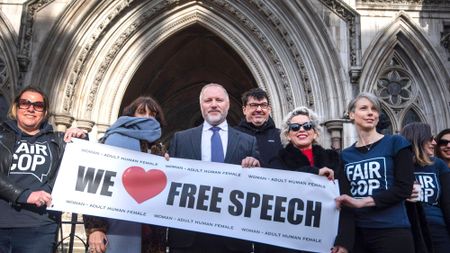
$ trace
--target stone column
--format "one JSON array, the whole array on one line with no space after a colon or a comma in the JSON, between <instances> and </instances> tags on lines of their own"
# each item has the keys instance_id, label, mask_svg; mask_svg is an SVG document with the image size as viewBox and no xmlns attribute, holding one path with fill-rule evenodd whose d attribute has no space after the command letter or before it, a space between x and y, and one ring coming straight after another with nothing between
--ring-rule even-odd
<instances>
[{"instance_id":1,"label":"stone column","mask_svg":"<svg viewBox=\"0 0 450 253\"><path fill-rule=\"evenodd\" d=\"M107 124L99 123L96 125L97 129L97 139L100 139L104 134L109 127L111 125Z\"/></svg>"},{"instance_id":2,"label":"stone column","mask_svg":"<svg viewBox=\"0 0 450 253\"><path fill-rule=\"evenodd\" d=\"M77 120L76 124L78 128L85 130L89 132L90 132L95 124L95 122L88 120Z\"/></svg>"},{"instance_id":3,"label":"stone column","mask_svg":"<svg viewBox=\"0 0 450 253\"><path fill-rule=\"evenodd\" d=\"M54 119L54 122L56 126L57 131L64 132L65 132L67 128L70 128L74 119L72 116L65 114L55 114L53 115Z\"/></svg>"},{"instance_id":4,"label":"stone column","mask_svg":"<svg viewBox=\"0 0 450 253\"><path fill-rule=\"evenodd\" d=\"M342 148L342 137L343 123L347 121L343 119L334 119L336 120L331 120L324 122L324 124L331 136L331 144L332 148L339 150L343 149Z\"/></svg>"}]
</instances>

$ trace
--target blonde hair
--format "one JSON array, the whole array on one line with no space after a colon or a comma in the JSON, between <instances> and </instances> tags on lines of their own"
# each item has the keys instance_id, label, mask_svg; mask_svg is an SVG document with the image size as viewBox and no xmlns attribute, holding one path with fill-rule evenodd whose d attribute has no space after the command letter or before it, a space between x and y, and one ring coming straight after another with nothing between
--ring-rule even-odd
<instances>
[{"instance_id":1,"label":"blonde hair","mask_svg":"<svg viewBox=\"0 0 450 253\"><path fill-rule=\"evenodd\" d=\"M320 134L321 128L318 115L312 110L304 106L301 106L296 108L290 112L284 117L283 122L281 128L280 137L283 147L286 147L290 142L289 137L288 139L289 127L290 122L291 124L291 119L296 116L299 115L303 115L308 116L314 127L314 132L318 135Z\"/></svg>"},{"instance_id":2,"label":"blonde hair","mask_svg":"<svg viewBox=\"0 0 450 253\"><path fill-rule=\"evenodd\" d=\"M354 98L350 101L347 107L347 115L351 114L349 113L351 112L355 112L356 103L360 100L360 99L365 98L371 102L380 114L381 112L381 105L380 101L377 96L376 97L373 93L367 92L361 92Z\"/></svg>"}]
</instances>

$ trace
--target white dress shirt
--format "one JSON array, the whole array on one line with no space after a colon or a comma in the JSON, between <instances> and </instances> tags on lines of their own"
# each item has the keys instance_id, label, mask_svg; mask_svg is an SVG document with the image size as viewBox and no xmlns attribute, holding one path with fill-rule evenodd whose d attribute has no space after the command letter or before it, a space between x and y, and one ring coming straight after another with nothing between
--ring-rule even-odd
<instances>
[{"instance_id":1,"label":"white dress shirt","mask_svg":"<svg viewBox=\"0 0 450 253\"><path fill-rule=\"evenodd\" d=\"M209 128L214 127L208 123L209 122L204 121L202 130L201 143L201 160L204 161L211 161L211 138L213 134L213 131ZM219 133L221 138L222 145L224 153L224 157L225 159L226 155L228 140L228 125L226 119L225 121L218 125L216 126L221 128L220 129Z\"/></svg>"}]
</instances>

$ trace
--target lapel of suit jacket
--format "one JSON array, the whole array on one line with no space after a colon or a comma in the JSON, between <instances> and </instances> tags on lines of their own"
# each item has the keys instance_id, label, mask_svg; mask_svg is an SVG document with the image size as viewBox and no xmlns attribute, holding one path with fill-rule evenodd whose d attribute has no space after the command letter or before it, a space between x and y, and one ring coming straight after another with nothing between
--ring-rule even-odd
<instances>
[{"instance_id":1,"label":"lapel of suit jacket","mask_svg":"<svg viewBox=\"0 0 450 253\"><path fill-rule=\"evenodd\" d=\"M195 128L194 128L192 133L190 136L190 140L192 147L192 148L194 155L193 159L197 160L201 160L201 142L202 134L203 124L199 126Z\"/></svg>"},{"instance_id":2,"label":"lapel of suit jacket","mask_svg":"<svg viewBox=\"0 0 450 253\"><path fill-rule=\"evenodd\" d=\"M226 163L234 163L233 157L234 159L234 153L236 150L238 142L239 136L238 137L238 132L231 127L229 125L228 130L228 139L227 150L224 161Z\"/></svg>"}]
</instances>

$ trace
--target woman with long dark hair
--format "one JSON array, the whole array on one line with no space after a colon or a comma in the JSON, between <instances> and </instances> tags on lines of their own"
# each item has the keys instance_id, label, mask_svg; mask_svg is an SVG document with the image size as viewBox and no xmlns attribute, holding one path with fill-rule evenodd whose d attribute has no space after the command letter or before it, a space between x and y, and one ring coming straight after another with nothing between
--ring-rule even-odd
<instances>
[{"instance_id":1,"label":"woman with long dark hair","mask_svg":"<svg viewBox=\"0 0 450 253\"><path fill-rule=\"evenodd\" d=\"M161 143L158 142L161 136L161 125L165 125L165 120L163 112L159 104L152 98L148 96L141 96L136 99L129 105L124 108L122 115L106 132L104 136L101 140L105 144L158 155L164 155L165 150ZM138 223L112 219L108 219L91 216L84 216L86 231L88 235L89 251L92 253L99 253L107 251L109 253L118 253L165 252L164 242L165 241L164 230L166 229L155 226L149 226ZM148 234L142 239L142 234Z\"/></svg>"},{"instance_id":2,"label":"woman with long dark hair","mask_svg":"<svg viewBox=\"0 0 450 253\"><path fill-rule=\"evenodd\" d=\"M450 170L442 160L433 156L436 143L432 135L430 126L425 123L416 123L407 124L400 133L412 143L412 148L414 155L414 172L416 180L420 183L422 189L419 200L422 204L427 222L431 233L431 239L435 253L446 253L450 252L450 231L449 227L450 223Z\"/></svg>"}]
</instances>

